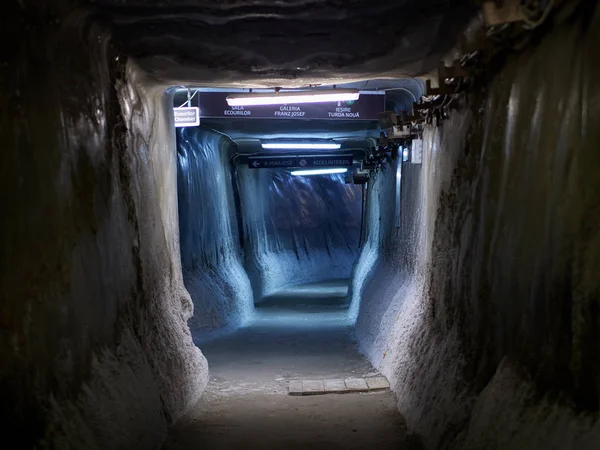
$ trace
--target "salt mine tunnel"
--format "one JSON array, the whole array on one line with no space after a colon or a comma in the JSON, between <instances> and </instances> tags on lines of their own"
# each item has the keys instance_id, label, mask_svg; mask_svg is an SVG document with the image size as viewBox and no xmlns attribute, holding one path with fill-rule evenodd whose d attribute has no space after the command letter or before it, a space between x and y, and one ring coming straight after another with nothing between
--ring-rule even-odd
<instances>
[{"instance_id":1,"label":"salt mine tunnel","mask_svg":"<svg viewBox=\"0 0 600 450\"><path fill-rule=\"evenodd\" d=\"M218 0L19 0L1 5L0 100L1 283L0 288L1 383L0 422L6 449L499 449L599 449L600 339L600 7L595 0L377 0Z\"/></svg>"}]
</instances>

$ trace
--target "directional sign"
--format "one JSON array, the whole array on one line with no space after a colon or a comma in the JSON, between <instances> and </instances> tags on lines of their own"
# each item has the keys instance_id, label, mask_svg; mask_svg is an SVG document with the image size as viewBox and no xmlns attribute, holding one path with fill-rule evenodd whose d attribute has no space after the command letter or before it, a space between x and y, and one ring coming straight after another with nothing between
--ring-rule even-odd
<instances>
[{"instance_id":1,"label":"directional sign","mask_svg":"<svg viewBox=\"0 0 600 450\"><path fill-rule=\"evenodd\" d=\"M173 109L174 113L175 127L187 127L198 126L200 123L200 111L198 107L181 107Z\"/></svg>"},{"instance_id":2,"label":"directional sign","mask_svg":"<svg viewBox=\"0 0 600 450\"><path fill-rule=\"evenodd\" d=\"M301 167L319 167L338 166L336 167L345 166L352 166L353 162L353 159L351 155L343 155L337 156L321 156L305 158L306 164L302 166L303 160L299 161Z\"/></svg>"},{"instance_id":3,"label":"directional sign","mask_svg":"<svg viewBox=\"0 0 600 450\"><path fill-rule=\"evenodd\" d=\"M229 94L228 92L199 92L197 103L201 111L201 118L253 119L289 119L293 120L314 119L341 120L378 120L378 114L385 110L385 96L383 92L362 92L358 100L354 101L329 102L309 104L267 105L230 107L227 103L226 99Z\"/></svg>"},{"instance_id":4,"label":"directional sign","mask_svg":"<svg viewBox=\"0 0 600 450\"><path fill-rule=\"evenodd\" d=\"M262 156L248 157L247 161L248 167L252 169L269 168L288 168L331 167L348 167L353 165L353 156L348 154L343 155L305 156Z\"/></svg>"},{"instance_id":5,"label":"directional sign","mask_svg":"<svg viewBox=\"0 0 600 450\"><path fill-rule=\"evenodd\" d=\"M248 158L248 166L253 169L264 168L284 168L295 167L296 159L295 157L252 157Z\"/></svg>"}]
</instances>

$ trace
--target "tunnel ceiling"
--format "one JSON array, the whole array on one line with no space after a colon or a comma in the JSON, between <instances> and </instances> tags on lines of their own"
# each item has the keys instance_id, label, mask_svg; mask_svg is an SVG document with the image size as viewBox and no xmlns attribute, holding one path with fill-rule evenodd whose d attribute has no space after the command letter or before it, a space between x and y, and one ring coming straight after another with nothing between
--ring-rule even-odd
<instances>
[{"instance_id":1,"label":"tunnel ceiling","mask_svg":"<svg viewBox=\"0 0 600 450\"><path fill-rule=\"evenodd\" d=\"M379 125L377 121L339 121L317 120L304 121L288 120L278 120L216 119L204 119L202 124L226 134L235 140L247 138L252 139L303 138L336 139L363 139L369 137L379 137Z\"/></svg>"},{"instance_id":2,"label":"tunnel ceiling","mask_svg":"<svg viewBox=\"0 0 600 450\"><path fill-rule=\"evenodd\" d=\"M349 121L311 120L299 121L295 120L245 119L206 119L201 122L204 126L224 134L233 140L237 145L231 152L242 154L265 152L260 146L261 141L270 139L307 140L332 139L341 142L345 142L344 147L346 152L350 149L367 149L374 145L375 140L379 135L380 129L377 121ZM328 153L323 151L314 151L306 150L298 152L273 150L272 153L292 153L311 154Z\"/></svg>"},{"instance_id":3,"label":"tunnel ceiling","mask_svg":"<svg viewBox=\"0 0 600 450\"><path fill-rule=\"evenodd\" d=\"M126 52L137 59L140 65L156 77L166 82L188 84L195 81L206 85L233 86L237 85L298 87L325 80L361 80L382 77L400 77L421 75L435 68L442 56L456 40L457 35L475 11L470 1L408 0L348 0L288 0L270 1L245 0L215 1L89 0L89 4L114 26L116 38L123 44Z\"/></svg>"},{"instance_id":4,"label":"tunnel ceiling","mask_svg":"<svg viewBox=\"0 0 600 450\"><path fill-rule=\"evenodd\" d=\"M271 139L322 139L351 140L363 146L372 146L375 139L379 137L380 131L378 120L314 120L260 119L234 118L202 118L203 125L226 135L239 144L239 151L243 153L256 151L255 145L244 145L244 141ZM424 92L424 83L420 80L409 78L403 79L378 79L337 85L337 87L358 89L362 91L384 91L386 96L386 110L393 110L397 112L402 109L408 111L412 110L412 103L422 96ZM174 105L180 105L186 100L186 93L181 91L176 94ZM203 88L199 92L200 97L204 91L223 91L223 89ZM333 85L321 85L320 88L331 89Z\"/></svg>"}]
</instances>

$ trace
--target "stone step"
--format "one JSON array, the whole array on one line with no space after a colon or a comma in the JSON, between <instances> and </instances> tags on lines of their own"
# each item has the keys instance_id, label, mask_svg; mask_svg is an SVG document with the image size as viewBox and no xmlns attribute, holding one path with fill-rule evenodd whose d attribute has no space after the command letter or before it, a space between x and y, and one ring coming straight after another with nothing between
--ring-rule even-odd
<instances>
[{"instance_id":1,"label":"stone step","mask_svg":"<svg viewBox=\"0 0 600 450\"><path fill-rule=\"evenodd\" d=\"M320 395L329 394L356 393L388 390L390 387L388 380L382 376L376 377L357 378L314 380L291 380L289 384L289 395L294 396Z\"/></svg>"}]
</instances>

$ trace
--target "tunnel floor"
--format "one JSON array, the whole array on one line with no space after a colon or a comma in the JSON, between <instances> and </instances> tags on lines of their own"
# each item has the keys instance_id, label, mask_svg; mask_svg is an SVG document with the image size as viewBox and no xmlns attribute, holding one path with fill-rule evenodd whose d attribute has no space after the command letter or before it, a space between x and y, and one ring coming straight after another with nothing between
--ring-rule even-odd
<instances>
[{"instance_id":1,"label":"tunnel floor","mask_svg":"<svg viewBox=\"0 0 600 450\"><path fill-rule=\"evenodd\" d=\"M303 312L309 314L320 314L323 319L322 314L328 312L342 312L349 307L347 298L349 279L335 279L318 282L307 283L289 287L281 290L262 299L257 303L257 314L264 315L272 314L277 312L286 313L297 311Z\"/></svg>"},{"instance_id":2,"label":"tunnel floor","mask_svg":"<svg viewBox=\"0 0 600 450\"><path fill-rule=\"evenodd\" d=\"M306 448L349 449L406 449L404 420L397 410L394 395L390 392L339 394L300 397L288 396L288 382L297 379L326 379L371 376L378 374L360 352L352 338L352 324L347 315L343 280L337 280L326 283L305 285L293 288L269 297L258 305L255 318L249 325L228 334L197 342L208 360L210 373L209 384L200 402L172 428L166 450L193 449L302 449Z\"/></svg>"}]
</instances>

